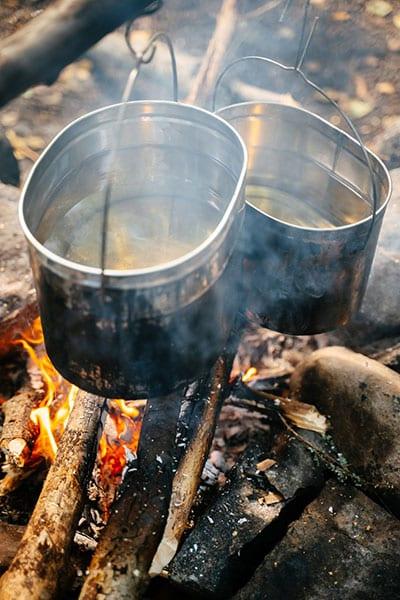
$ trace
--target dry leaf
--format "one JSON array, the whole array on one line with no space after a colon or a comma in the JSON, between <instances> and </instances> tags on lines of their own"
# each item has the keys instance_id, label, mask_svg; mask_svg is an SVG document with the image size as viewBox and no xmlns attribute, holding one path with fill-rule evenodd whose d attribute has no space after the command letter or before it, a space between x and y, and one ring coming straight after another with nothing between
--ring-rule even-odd
<instances>
[{"instance_id":1,"label":"dry leaf","mask_svg":"<svg viewBox=\"0 0 400 600\"><path fill-rule=\"evenodd\" d=\"M393 22L395 26L399 29L400 29L400 13L399 13L393 16Z\"/></svg>"},{"instance_id":2,"label":"dry leaf","mask_svg":"<svg viewBox=\"0 0 400 600\"><path fill-rule=\"evenodd\" d=\"M396 91L395 87L391 82L383 81L384 82L380 82L376 85L376 89L379 93L384 94L392 94Z\"/></svg>"},{"instance_id":3,"label":"dry leaf","mask_svg":"<svg viewBox=\"0 0 400 600\"><path fill-rule=\"evenodd\" d=\"M268 470L277 463L276 462L276 461L272 459L268 458L264 460L257 463L256 468L258 471L264 472Z\"/></svg>"},{"instance_id":4,"label":"dry leaf","mask_svg":"<svg viewBox=\"0 0 400 600\"><path fill-rule=\"evenodd\" d=\"M384 17L388 16L393 10L392 4L386 0L370 0L366 6L366 11L373 16Z\"/></svg>"},{"instance_id":5,"label":"dry leaf","mask_svg":"<svg viewBox=\"0 0 400 600\"><path fill-rule=\"evenodd\" d=\"M368 99L370 95L369 93L367 84L365 78L358 74L354 76L354 81L356 94L358 98L364 100Z\"/></svg>"},{"instance_id":6,"label":"dry leaf","mask_svg":"<svg viewBox=\"0 0 400 600\"><path fill-rule=\"evenodd\" d=\"M240 95L248 101L273 102L295 107L299 107L300 105L290 93L281 94L255 86L237 80L232 83L232 90Z\"/></svg>"},{"instance_id":7,"label":"dry leaf","mask_svg":"<svg viewBox=\"0 0 400 600\"><path fill-rule=\"evenodd\" d=\"M331 18L332 20L342 22L348 21L351 18L348 12L344 11L337 11L332 13Z\"/></svg>"},{"instance_id":8,"label":"dry leaf","mask_svg":"<svg viewBox=\"0 0 400 600\"><path fill-rule=\"evenodd\" d=\"M268 492L263 496L258 499L258 502L261 504L272 505L280 502L283 501L283 497L280 495L274 492Z\"/></svg>"},{"instance_id":9,"label":"dry leaf","mask_svg":"<svg viewBox=\"0 0 400 600\"><path fill-rule=\"evenodd\" d=\"M284 416L292 423L298 427L304 429L314 431L321 434L325 434L329 425L327 418L319 412L315 406L286 398L276 399L275 403L281 410Z\"/></svg>"},{"instance_id":10,"label":"dry leaf","mask_svg":"<svg viewBox=\"0 0 400 600\"><path fill-rule=\"evenodd\" d=\"M351 117L356 118L361 118L367 115L373 110L374 106L372 102L357 99L353 99L349 100L347 109Z\"/></svg>"}]
</instances>

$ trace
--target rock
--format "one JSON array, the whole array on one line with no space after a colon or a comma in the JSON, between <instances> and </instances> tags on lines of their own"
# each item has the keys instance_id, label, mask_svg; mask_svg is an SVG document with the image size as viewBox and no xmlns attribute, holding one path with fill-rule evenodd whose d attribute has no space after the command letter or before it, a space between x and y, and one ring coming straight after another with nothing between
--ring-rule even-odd
<instances>
[{"instance_id":1,"label":"rock","mask_svg":"<svg viewBox=\"0 0 400 600\"><path fill-rule=\"evenodd\" d=\"M396 372L400 373L400 337L398 336L393 338L385 338L369 345L364 347L361 353L378 361Z\"/></svg>"},{"instance_id":2,"label":"rock","mask_svg":"<svg viewBox=\"0 0 400 600\"><path fill-rule=\"evenodd\" d=\"M366 293L360 312L347 327L334 333L336 341L354 347L358 347L384 337L400 335L400 169L395 169L391 174L393 185L393 193L384 218L376 253Z\"/></svg>"},{"instance_id":3,"label":"rock","mask_svg":"<svg viewBox=\"0 0 400 600\"><path fill-rule=\"evenodd\" d=\"M36 296L33 284L26 243L18 220L17 211L18 190L0 185L0 231L1 235L0 258L0 346L6 347L9 339L26 328L30 322L37 314Z\"/></svg>"},{"instance_id":4,"label":"rock","mask_svg":"<svg viewBox=\"0 0 400 600\"><path fill-rule=\"evenodd\" d=\"M253 571L255 558L252 543L261 533L263 537L262 547L271 542L276 534L276 527L284 508L288 506L297 496L321 488L323 481L323 469L314 459L305 446L285 432L276 437L273 447L268 450L267 438L252 442L234 470L229 482L206 512L202 515L170 566L170 573L173 580L194 592L229 597L239 586L245 578L249 563ZM270 458L269 468L257 472L257 465L266 458Z\"/></svg>"},{"instance_id":5,"label":"rock","mask_svg":"<svg viewBox=\"0 0 400 600\"><path fill-rule=\"evenodd\" d=\"M398 597L400 588L400 571L398 567L398 554L400 550L400 530L398 522L361 492L352 487L330 482L318 498L308 506L299 520L293 523L287 534L265 559L252 578L234 598L238 600L283 600L289 599L323 600L385 599Z\"/></svg>"},{"instance_id":6,"label":"rock","mask_svg":"<svg viewBox=\"0 0 400 600\"><path fill-rule=\"evenodd\" d=\"M348 461L350 469L365 481L368 489L373 490L396 511L400 512L400 375L376 361L341 347L328 347L315 352L304 360L293 373L290 384L292 396L304 402L315 404L319 410L329 418L332 427L330 433L337 448Z\"/></svg>"}]
</instances>

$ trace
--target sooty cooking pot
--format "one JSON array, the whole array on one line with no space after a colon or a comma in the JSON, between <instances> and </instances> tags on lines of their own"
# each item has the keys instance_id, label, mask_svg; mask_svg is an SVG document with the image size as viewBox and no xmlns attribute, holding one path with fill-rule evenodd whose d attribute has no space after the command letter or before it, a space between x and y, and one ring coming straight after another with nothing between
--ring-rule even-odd
<instances>
[{"instance_id":1,"label":"sooty cooking pot","mask_svg":"<svg viewBox=\"0 0 400 600\"><path fill-rule=\"evenodd\" d=\"M357 140L320 117L304 109L273 103L246 102L221 108L217 113L236 128L246 144L248 152L245 223L242 232L241 247L245 262L246 283L248 290L247 307L256 313L263 325L286 334L314 334L334 329L347 323L360 307L365 291L385 210L391 194L391 182L387 169L377 156L360 145ZM295 221L298 203L302 203L312 217L311 221ZM371 194L371 176L374 182L375 203ZM365 163L366 152L370 164Z\"/></svg>"},{"instance_id":2,"label":"sooty cooking pot","mask_svg":"<svg viewBox=\"0 0 400 600\"><path fill-rule=\"evenodd\" d=\"M69 260L46 247L40 233L44 224L50 232L65 213L91 194L103 194L110 163L109 158L119 105L110 106L88 114L72 123L57 136L35 165L25 186L20 205L20 220L28 242L47 351L55 366L65 378L87 391L110 397L132 398L145 394L155 395L169 393L179 384L196 376L214 362L226 341L240 302L236 287L240 278L238 257L233 252L244 213L244 183L247 158L245 146L234 128L213 113L191 106L162 101L136 101L127 103L112 175L113 179L129 199L140 193L150 203L154 195L162 196L168 204L177 198L186 211L196 210L201 216L203 207L212 208L217 218L216 223L201 242L185 255L160 265L141 268L120 270L90 266ZM169 226L180 227L181 219L176 218ZM195 235L195 223L186 235Z\"/></svg>"}]
</instances>

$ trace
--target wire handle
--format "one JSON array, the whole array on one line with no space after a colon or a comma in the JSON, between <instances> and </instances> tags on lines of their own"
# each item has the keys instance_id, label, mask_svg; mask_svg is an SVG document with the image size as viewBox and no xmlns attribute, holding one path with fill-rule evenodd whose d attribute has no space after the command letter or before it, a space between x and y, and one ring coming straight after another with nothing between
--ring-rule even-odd
<instances>
[{"instance_id":1,"label":"wire handle","mask_svg":"<svg viewBox=\"0 0 400 600\"><path fill-rule=\"evenodd\" d=\"M105 267L107 252L107 244L109 215L113 181L112 176L116 161L118 146L125 114L127 103L131 95L135 83L143 64L149 64L154 58L157 48L157 41L163 41L167 46L170 54L172 75L172 93L174 102L178 102L178 78L176 60L174 49L171 41L168 35L163 32L157 32L151 37L143 51L138 54L131 45L130 38L131 29L133 21L127 25L125 32L125 39L128 47L135 60L135 64L128 77L122 96L121 102L118 108L116 126L110 149L110 166L105 189L103 211L101 238L100 258L101 278L101 289L104 297L105 289Z\"/></svg>"},{"instance_id":2,"label":"wire handle","mask_svg":"<svg viewBox=\"0 0 400 600\"><path fill-rule=\"evenodd\" d=\"M270 58L254 55L247 56L238 58L226 66L219 75L216 81L212 101L212 110L215 112L217 94L222 80L229 71L236 65L245 61L254 60L263 62L293 73L301 78L305 84L309 86L323 96L340 115L346 123L357 141L359 145L370 175L372 185L369 194L372 204L372 217L370 226L367 235L365 245L368 243L370 237L375 223L378 206L378 190L374 172L368 152L355 126L351 120L335 101L321 88L307 77L301 69L309 43L314 32L317 20L315 19L303 49L299 50L297 60L295 66L286 65L280 62Z\"/></svg>"}]
</instances>

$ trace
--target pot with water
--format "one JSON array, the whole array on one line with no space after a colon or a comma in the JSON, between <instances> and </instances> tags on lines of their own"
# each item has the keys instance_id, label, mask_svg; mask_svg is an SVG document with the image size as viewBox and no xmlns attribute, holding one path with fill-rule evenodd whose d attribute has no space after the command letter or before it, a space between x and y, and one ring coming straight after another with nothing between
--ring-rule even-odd
<instances>
[{"instance_id":1,"label":"pot with water","mask_svg":"<svg viewBox=\"0 0 400 600\"><path fill-rule=\"evenodd\" d=\"M228 106L217 113L235 127L245 142L248 150L248 166L246 190L246 213L241 242L248 293L247 306L258 315L265 326L287 334L314 334L345 325L359 308L364 295L382 221L391 191L390 177L385 167L376 155L368 151L371 172L365 160L365 151L355 139L316 115L303 109L278 104L249 102ZM376 207L371 198L371 174L375 183Z\"/></svg>"},{"instance_id":2,"label":"pot with water","mask_svg":"<svg viewBox=\"0 0 400 600\"><path fill-rule=\"evenodd\" d=\"M50 145L35 166L25 187L20 208L20 219L28 241L48 354L62 375L83 389L105 396L130 398L144 394L165 394L209 368L225 344L239 305L240 263L233 251L244 214L244 178L246 166L246 149L239 136L230 125L207 111L171 102L127 102L115 157L109 163L119 104L89 114L68 126ZM104 272L101 268L101 256L105 187L110 176L112 181Z\"/></svg>"}]
</instances>

